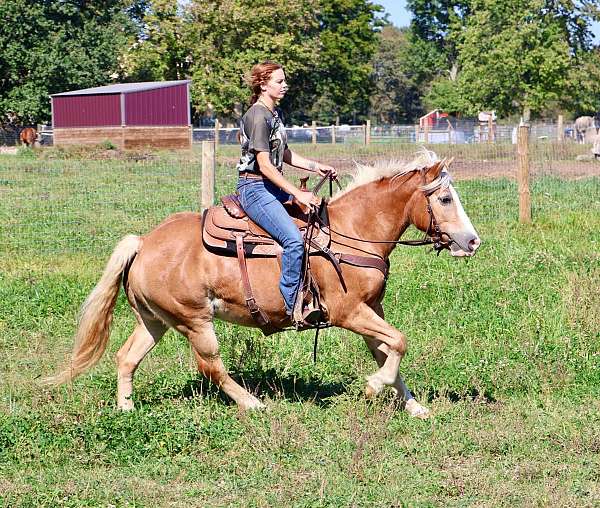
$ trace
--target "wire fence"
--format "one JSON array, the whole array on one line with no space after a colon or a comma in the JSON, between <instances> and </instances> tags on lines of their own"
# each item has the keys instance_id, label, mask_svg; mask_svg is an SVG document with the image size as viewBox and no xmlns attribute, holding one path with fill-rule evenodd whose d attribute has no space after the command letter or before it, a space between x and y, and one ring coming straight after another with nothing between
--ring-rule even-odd
<instances>
[{"instance_id":1,"label":"wire fence","mask_svg":"<svg viewBox=\"0 0 600 508\"><path fill-rule=\"evenodd\" d=\"M315 121L311 126L294 126L286 128L289 143L297 144L375 144L384 143L465 144L500 142L516 143L516 125L500 124L490 124L472 119L453 119L425 127L414 125L373 125L369 122L358 125L317 125ZM214 127L192 127L192 142L198 144L204 141L215 141L219 145L239 145L239 127L222 127L218 125ZM533 139L544 140L575 140L574 123L557 122L531 123L531 135ZM0 146L18 146L18 129L0 130ZM53 130L51 125L39 125L38 129L39 137L38 143L42 146L53 146Z\"/></svg>"},{"instance_id":2,"label":"wire fence","mask_svg":"<svg viewBox=\"0 0 600 508\"><path fill-rule=\"evenodd\" d=\"M170 214L186 210L198 211L200 207L201 152L197 146L192 151L175 153L127 152L99 148L64 151L43 147L33 150L20 148L16 155L0 154L0 252L3 256L86 252L93 255L109 253L117 240L127 233L144 234ZM426 145L441 157L454 157L450 170L466 210L476 226L500 222L508 224L517 223L519 215L519 198L516 178L517 160L516 146L511 141L498 139L493 143L435 144ZM590 154L590 146L569 141L557 142L550 131L532 129L529 146L533 221L540 224L555 214L571 213L576 199L585 198L585 213L600 213L600 163ZM383 160L408 161L414 158L418 145L399 136L386 140L382 130L380 142L364 143L358 128L350 131L346 142L312 144L290 140L291 147L300 154L332 165L338 169L343 183L348 182L358 163L371 165ZM239 146L221 144L217 150L216 167L216 198L234 191L237 177L236 166L239 155ZM286 175L295 181L299 175L296 170L286 167ZM328 134L324 127L320 131L323 138Z\"/></svg>"}]
</instances>

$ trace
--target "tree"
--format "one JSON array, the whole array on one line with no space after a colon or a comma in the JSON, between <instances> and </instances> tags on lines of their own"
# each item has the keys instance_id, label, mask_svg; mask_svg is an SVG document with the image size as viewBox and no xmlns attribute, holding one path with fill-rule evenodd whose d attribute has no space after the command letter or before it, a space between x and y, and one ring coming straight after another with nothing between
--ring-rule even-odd
<instances>
[{"instance_id":1,"label":"tree","mask_svg":"<svg viewBox=\"0 0 600 508\"><path fill-rule=\"evenodd\" d=\"M183 76L192 78L192 99L195 116L216 114L222 117L236 118L241 114L249 96L249 91L243 78L254 64L267 59L280 62L285 68L292 88L281 106L294 116L287 116L288 121L303 121L310 118L330 121L337 115L348 118L355 114L366 115L371 84L370 60L376 48L375 14L380 8L368 0L193 0L184 4L171 0L150 0L142 23L140 38L126 55L125 66L129 70L128 79L140 79L147 76L153 79L172 79Z\"/></svg>"},{"instance_id":2,"label":"tree","mask_svg":"<svg viewBox=\"0 0 600 508\"><path fill-rule=\"evenodd\" d=\"M377 32L383 23L374 16L383 9L372 2L364 0L320 0L317 14L318 32L313 35L320 40L320 47L312 70L305 77L304 94L298 97L302 100L306 117L326 121L340 118L353 121L367 116L372 85L372 59L378 44ZM315 87L310 86L311 80ZM307 103L313 106L306 107Z\"/></svg>"},{"instance_id":3,"label":"tree","mask_svg":"<svg viewBox=\"0 0 600 508\"><path fill-rule=\"evenodd\" d=\"M374 90L371 96L371 111L380 123L398 123L411 122L417 117L424 113L424 107L420 98L427 92L431 83L437 75L444 71L444 59L439 50L432 43L415 38L409 30L396 28L392 24L383 27L379 37L379 44L378 51L373 58Z\"/></svg>"},{"instance_id":4,"label":"tree","mask_svg":"<svg viewBox=\"0 0 600 508\"><path fill-rule=\"evenodd\" d=\"M585 30L570 31L570 24L562 13L565 2L538 0L478 0L473 3L473 14L470 18L460 44L458 61L460 68L458 87L468 112L474 114L481 109L496 109L502 116L519 111L528 119L530 112L541 112L551 102L564 101L570 87L569 76L579 61L578 55L586 51L585 42Z\"/></svg>"},{"instance_id":5,"label":"tree","mask_svg":"<svg viewBox=\"0 0 600 508\"><path fill-rule=\"evenodd\" d=\"M132 33L133 26L127 10L133 7L132 2L121 0L66 0L59 2L51 2L40 0L1 0L0 5L0 120L6 121L9 117L19 123L32 123L49 120L50 114L50 104L49 95L71 89L88 87L106 84L118 69L118 58Z\"/></svg>"},{"instance_id":6,"label":"tree","mask_svg":"<svg viewBox=\"0 0 600 508\"><path fill-rule=\"evenodd\" d=\"M305 14L314 12L318 6L317 0L298 0L294 1L280 0L192 0L189 6L185 43L190 55L193 98L194 109L200 114L214 114L235 117L241 113L240 105L246 103L250 93L244 82L244 76L254 64L267 59L279 62L285 67L292 84L292 95L296 87L295 81L298 75L309 70L317 58L318 50L318 39L305 35L314 33L317 27L314 16Z\"/></svg>"},{"instance_id":7,"label":"tree","mask_svg":"<svg viewBox=\"0 0 600 508\"><path fill-rule=\"evenodd\" d=\"M591 42L591 22L600 18L597 3L587 2L576 4L569 0L472 0L457 2L448 2L444 0L410 0L409 4L416 17L411 26L415 34L424 41L433 43L445 51L451 71L437 77L424 100L433 107L473 114L483 109L496 109L502 116L519 112L527 118L531 112L542 114L550 108L557 109L568 107L577 109L596 100L599 94Z\"/></svg>"},{"instance_id":8,"label":"tree","mask_svg":"<svg viewBox=\"0 0 600 508\"><path fill-rule=\"evenodd\" d=\"M190 62L188 49L185 44L184 35L187 29L184 9L177 0L148 0L144 7L142 15L138 23L139 27L138 40L134 42L123 55L121 61L121 74L128 79L138 81L178 80L184 79L188 76L190 68Z\"/></svg>"},{"instance_id":9,"label":"tree","mask_svg":"<svg viewBox=\"0 0 600 508\"><path fill-rule=\"evenodd\" d=\"M472 11L471 6L472 0L407 0L407 8L412 12L411 31L420 40L433 44L440 53L445 57L448 69L452 68L458 57L458 51L457 46L460 42L460 35Z\"/></svg>"}]
</instances>

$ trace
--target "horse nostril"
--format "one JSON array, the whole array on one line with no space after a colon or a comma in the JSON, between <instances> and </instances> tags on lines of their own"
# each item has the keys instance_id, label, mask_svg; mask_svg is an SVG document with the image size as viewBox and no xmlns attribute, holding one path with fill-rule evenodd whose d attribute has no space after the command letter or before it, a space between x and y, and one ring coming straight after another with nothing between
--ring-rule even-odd
<instances>
[{"instance_id":1,"label":"horse nostril","mask_svg":"<svg viewBox=\"0 0 600 508\"><path fill-rule=\"evenodd\" d=\"M471 251L475 251L479 246L481 242L480 238L479 237L475 237L469 241L468 246Z\"/></svg>"}]
</instances>

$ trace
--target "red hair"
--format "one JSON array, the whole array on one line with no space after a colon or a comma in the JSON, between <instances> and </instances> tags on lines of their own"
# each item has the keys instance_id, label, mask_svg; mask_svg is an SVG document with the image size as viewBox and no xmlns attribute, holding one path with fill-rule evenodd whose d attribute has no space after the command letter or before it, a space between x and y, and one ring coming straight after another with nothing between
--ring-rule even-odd
<instances>
[{"instance_id":1,"label":"red hair","mask_svg":"<svg viewBox=\"0 0 600 508\"><path fill-rule=\"evenodd\" d=\"M261 86L268 82L273 72L279 69L283 70L283 67L279 64L270 61L266 61L261 63L254 65L246 79L247 84L249 85L252 91L252 95L249 101L251 105L257 101L262 91Z\"/></svg>"}]
</instances>

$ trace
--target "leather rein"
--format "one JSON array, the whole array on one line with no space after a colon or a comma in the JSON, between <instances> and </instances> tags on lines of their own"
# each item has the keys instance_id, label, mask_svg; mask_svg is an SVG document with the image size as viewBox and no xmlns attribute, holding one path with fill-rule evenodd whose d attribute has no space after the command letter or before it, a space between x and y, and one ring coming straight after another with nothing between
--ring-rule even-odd
<instances>
[{"instance_id":1,"label":"leather rein","mask_svg":"<svg viewBox=\"0 0 600 508\"><path fill-rule=\"evenodd\" d=\"M321 225L328 227L329 231L343 238L364 243L387 244L414 246L433 245L433 249L439 254L442 250L450 248L450 242L443 240L443 236L450 237L446 233L442 231L431 206L430 197L434 191L424 192L423 193L427 201L427 205L426 209L429 216L429 223L422 239L412 240L374 240L355 237L341 233L335 230L328 224L323 224L318 214L314 215ZM326 174L311 191L316 194L323 185L326 180L329 179L330 187L330 197L332 194L332 182L335 180L341 191L341 186L337 178ZM378 254L368 253L379 258ZM425 179L425 175L422 171L423 182ZM309 216L311 219L312 212Z\"/></svg>"}]
</instances>

